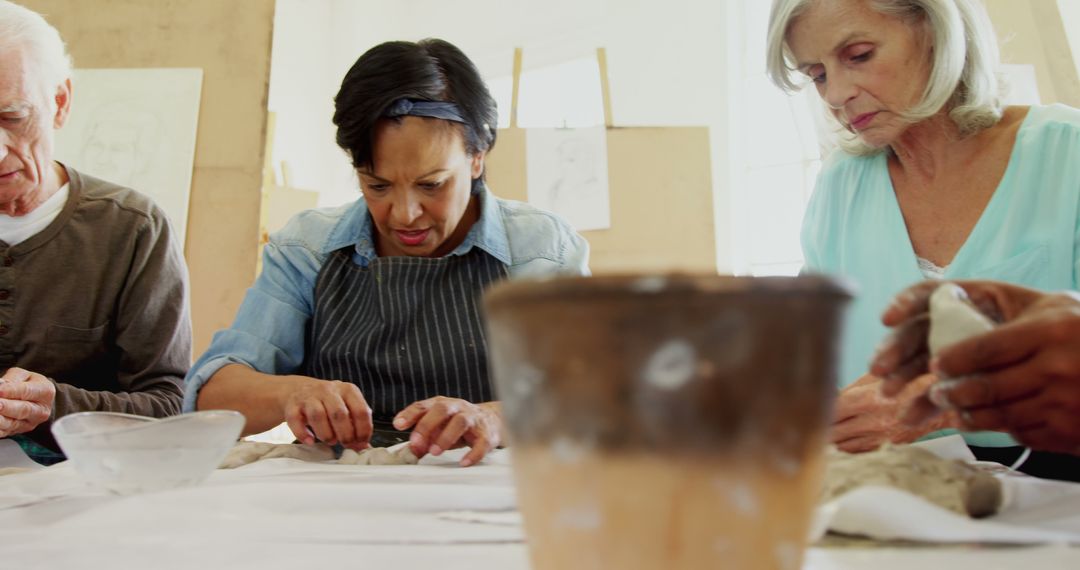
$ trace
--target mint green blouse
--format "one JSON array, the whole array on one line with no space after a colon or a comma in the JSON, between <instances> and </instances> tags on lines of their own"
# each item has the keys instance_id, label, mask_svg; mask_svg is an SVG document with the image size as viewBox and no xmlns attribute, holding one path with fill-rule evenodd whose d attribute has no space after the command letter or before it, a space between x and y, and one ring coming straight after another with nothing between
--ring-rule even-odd
<instances>
[{"instance_id":1,"label":"mint green blouse","mask_svg":"<svg viewBox=\"0 0 1080 570\"><path fill-rule=\"evenodd\" d=\"M946 279L994 279L1043 290L1079 289L1080 270L1080 110L1061 105L1033 106L1022 123L1004 176L970 235L944 273ZM820 175L803 221L802 242L806 270L845 277L857 287L857 296L848 313L842 354L841 385L846 386L866 373L875 347L887 332L879 317L896 292L923 279L893 188L884 153L863 158L836 151ZM1014 441L1002 433L965 434L969 443L986 446L1015 445Z\"/></svg>"}]
</instances>

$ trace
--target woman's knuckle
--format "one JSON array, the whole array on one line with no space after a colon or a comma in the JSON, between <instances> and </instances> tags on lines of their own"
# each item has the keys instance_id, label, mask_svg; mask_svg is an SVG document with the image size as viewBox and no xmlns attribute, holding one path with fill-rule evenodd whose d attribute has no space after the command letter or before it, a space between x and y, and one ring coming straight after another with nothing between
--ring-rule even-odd
<instances>
[{"instance_id":1,"label":"woman's knuckle","mask_svg":"<svg viewBox=\"0 0 1080 570\"><path fill-rule=\"evenodd\" d=\"M1043 328L1044 333L1050 341L1057 342L1066 342L1074 340L1078 332L1080 332L1080 321L1072 314L1068 312L1057 312L1053 318L1049 320Z\"/></svg>"},{"instance_id":2,"label":"woman's knuckle","mask_svg":"<svg viewBox=\"0 0 1080 570\"><path fill-rule=\"evenodd\" d=\"M1072 383L1068 384L1063 383L1058 386L1056 390L1047 390L1048 395L1051 395L1051 399L1057 404L1059 408L1074 416L1080 415L1080 386ZM1076 423L1080 426L1080 422Z\"/></svg>"},{"instance_id":3,"label":"woman's knuckle","mask_svg":"<svg viewBox=\"0 0 1080 570\"><path fill-rule=\"evenodd\" d=\"M1072 354L1060 352L1056 352L1047 356L1042 367L1043 376L1048 380L1052 382L1063 382L1080 375L1080 363Z\"/></svg>"},{"instance_id":4,"label":"woman's knuckle","mask_svg":"<svg viewBox=\"0 0 1080 570\"><path fill-rule=\"evenodd\" d=\"M1066 434L1070 433L1076 429L1075 425L1075 419L1069 415L1056 411L1046 416L1046 425L1056 434Z\"/></svg>"}]
</instances>

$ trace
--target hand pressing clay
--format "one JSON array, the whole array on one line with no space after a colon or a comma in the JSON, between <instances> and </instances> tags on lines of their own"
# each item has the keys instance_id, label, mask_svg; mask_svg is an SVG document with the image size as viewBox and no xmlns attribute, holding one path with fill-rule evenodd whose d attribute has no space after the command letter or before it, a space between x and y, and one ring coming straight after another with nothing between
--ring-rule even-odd
<instances>
[{"instance_id":1,"label":"hand pressing clay","mask_svg":"<svg viewBox=\"0 0 1080 570\"><path fill-rule=\"evenodd\" d=\"M315 462L331 460L335 457L332 448L324 444L307 445L303 444L277 444L262 442L239 441L229 452L219 467L223 469L231 469L263 459L276 458L290 458Z\"/></svg>"},{"instance_id":2,"label":"hand pressing clay","mask_svg":"<svg viewBox=\"0 0 1080 570\"><path fill-rule=\"evenodd\" d=\"M977 518L990 516L998 512L1003 500L1001 484L996 478L959 461L947 460L919 447L886 445L874 452L854 454L831 450L828 456L823 503L863 486L883 486L896 488L916 495L932 503L960 514Z\"/></svg>"},{"instance_id":3,"label":"hand pressing clay","mask_svg":"<svg viewBox=\"0 0 1080 570\"><path fill-rule=\"evenodd\" d=\"M976 308L962 288L952 283L944 283L936 289L930 298L930 326L928 342L931 355L935 355L943 348L990 330L995 326L994 322Z\"/></svg>"}]
</instances>

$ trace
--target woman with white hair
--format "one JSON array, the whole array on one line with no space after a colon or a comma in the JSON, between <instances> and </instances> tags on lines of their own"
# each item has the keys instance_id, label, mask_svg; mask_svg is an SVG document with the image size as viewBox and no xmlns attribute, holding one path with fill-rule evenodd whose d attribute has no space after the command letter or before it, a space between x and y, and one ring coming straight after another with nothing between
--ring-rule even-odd
<instances>
[{"instance_id":1,"label":"woman with white hair","mask_svg":"<svg viewBox=\"0 0 1080 570\"><path fill-rule=\"evenodd\" d=\"M806 78L811 81L838 127L840 149L828 158L806 213L802 238L807 270L848 276L858 284L860 294L850 313L841 382L848 386L839 395L832 441L848 452L871 450L886 442L908 442L961 424L952 414L914 430L897 417L937 379L930 374L911 384L895 400L880 396L881 379L865 374L874 349L887 332L876 316L898 290L923 279L996 279L1039 289L1077 289L1080 253L1080 111L1060 105L1023 107L1004 105L997 73L998 51L993 29L983 6L975 0L774 0L769 26L768 67L771 79L784 90L798 90ZM979 455L1007 463L1024 450L1003 433L977 433L964 435Z\"/></svg>"}]
</instances>

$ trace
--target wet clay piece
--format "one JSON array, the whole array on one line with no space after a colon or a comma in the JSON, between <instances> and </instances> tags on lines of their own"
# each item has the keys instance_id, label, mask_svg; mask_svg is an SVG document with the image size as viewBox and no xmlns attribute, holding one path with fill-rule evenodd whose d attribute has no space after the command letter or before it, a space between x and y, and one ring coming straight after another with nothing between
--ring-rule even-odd
<instances>
[{"instance_id":1,"label":"wet clay piece","mask_svg":"<svg viewBox=\"0 0 1080 570\"><path fill-rule=\"evenodd\" d=\"M959 461L947 460L919 447L886 445L877 451L852 455L832 449L828 455L823 501L827 502L860 487L869 486L882 486L896 488L916 495L934 504L957 513L973 517L986 517L997 513L1001 506L1003 498L1001 483L994 477Z\"/></svg>"},{"instance_id":2,"label":"wet clay piece","mask_svg":"<svg viewBox=\"0 0 1080 570\"><path fill-rule=\"evenodd\" d=\"M995 327L994 323L974 306L963 289L953 283L945 283L936 288L930 299L930 326L928 343L931 354L935 355L943 348L979 334L985 333Z\"/></svg>"},{"instance_id":3,"label":"wet clay piece","mask_svg":"<svg viewBox=\"0 0 1080 570\"><path fill-rule=\"evenodd\" d=\"M341 464L366 465L413 465L418 463L418 459L409 446L404 445L394 449L382 448L370 448L358 452L348 449L344 451L337 462Z\"/></svg>"},{"instance_id":4,"label":"wet clay piece","mask_svg":"<svg viewBox=\"0 0 1080 570\"><path fill-rule=\"evenodd\" d=\"M223 461L219 468L230 469L265 459L278 458L289 458L312 462L326 462L334 459L334 450L325 444L281 444L241 441L236 444ZM407 465L416 464L418 460L409 447L404 445L394 449L382 448L370 448L358 452L346 449L335 462L339 464L360 465Z\"/></svg>"},{"instance_id":5,"label":"wet clay piece","mask_svg":"<svg viewBox=\"0 0 1080 570\"><path fill-rule=\"evenodd\" d=\"M322 444L309 445L301 444L278 444L263 442L240 441L228 453L219 468L224 469L229 469L238 467L264 459L277 458L291 458L306 461L326 461L334 458L333 450L329 446Z\"/></svg>"}]
</instances>

